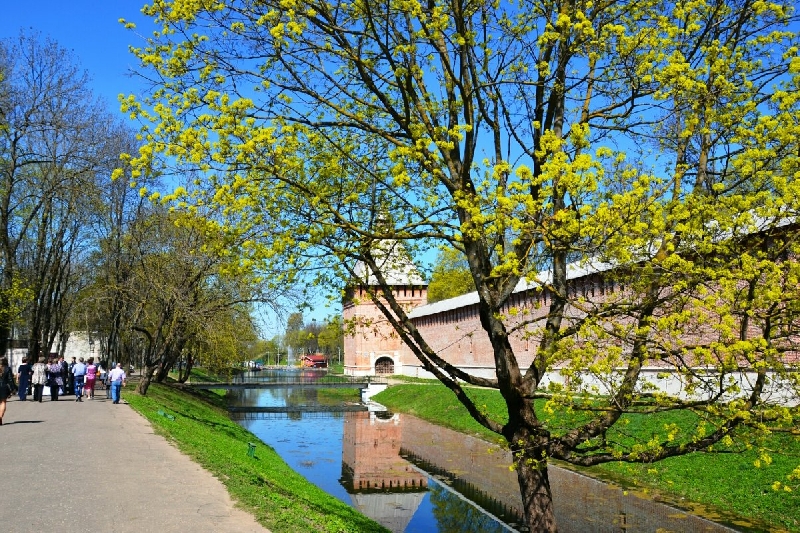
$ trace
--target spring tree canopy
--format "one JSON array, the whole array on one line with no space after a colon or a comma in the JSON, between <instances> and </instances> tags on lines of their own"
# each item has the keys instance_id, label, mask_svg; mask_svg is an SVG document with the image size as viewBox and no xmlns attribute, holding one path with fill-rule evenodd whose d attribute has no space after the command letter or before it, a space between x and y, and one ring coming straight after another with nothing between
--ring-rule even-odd
<instances>
[{"instance_id":1,"label":"spring tree canopy","mask_svg":"<svg viewBox=\"0 0 800 533\"><path fill-rule=\"evenodd\" d=\"M535 0L466 1L366 0L321 2L296 0L156 0L142 9L158 25L144 47L133 49L153 90L143 98L123 98L123 110L142 122L143 149L125 159L135 175L196 172L194 185L162 199L187 208L211 203L226 210L228 232L260 234L245 247L248 263L289 277L305 271L334 286L348 281L357 260L370 267L380 281L378 305L423 365L449 387L479 423L503 436L512 450L530 531L556 530L546 466L551 457L582 466L612 461L651 462L780 428L796 428L795 412L785 404L771 404L764 391L778 383L794 395L798 385L789 363L797 333L798 281L796 225L800 152L798 21L792 2L752 0L607 1ZM481 324L493 347L497 379L475 377L439 357L421 337L383 280L374 252L385 239L400 240L412 254L444 244L457 248L467 260L478 294ZM568 290L568 264L613 266L603 275L623 289L598 302ZM658 434L620 437L629 413L660 413L683 409L698 422L684 427L666 423ZM530 310L504 307L521 279L552 294L543 320L534 320ZM642 386L642 368L658 363L684 381L688 396L670 397ZM471 401L463 383L496 387L508 405L508 420L493 420ZM539 345L533 363L522 368L508 338L522 333ZM543 391L538 386L553 367L559 367L566 383ZM736 378L744 369L753 380L746 388ZM587 375L605 387L587 390Z\"/></svg>"}]
</instances>

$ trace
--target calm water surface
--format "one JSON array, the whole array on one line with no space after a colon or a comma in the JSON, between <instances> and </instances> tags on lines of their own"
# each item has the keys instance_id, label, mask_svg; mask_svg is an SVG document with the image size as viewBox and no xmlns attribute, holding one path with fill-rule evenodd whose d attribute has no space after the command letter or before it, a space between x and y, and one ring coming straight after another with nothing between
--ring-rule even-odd
<instances>
[{"instance_id":1,"label":"calm water surface","mask_svg":"<svg viewBox=\"0 0 800 533\"><path fill-rule=\"evenodd\" d=\"M487 533L517 531L522 513L516 477L509 469L510 459L506 453L486 442L436 426L407 415L364 411L358 412L306 413L240 415L239 423L275 449L290 466L313 483L396 533ZM550 477L560 531L568 533L619 532L730 532L734 530L566 470L550 467ZM231 405L239 407L285 407L320 406L319 390L289 387L278 389L248 389L230 392Z\"/></svg>"}]
</instances>

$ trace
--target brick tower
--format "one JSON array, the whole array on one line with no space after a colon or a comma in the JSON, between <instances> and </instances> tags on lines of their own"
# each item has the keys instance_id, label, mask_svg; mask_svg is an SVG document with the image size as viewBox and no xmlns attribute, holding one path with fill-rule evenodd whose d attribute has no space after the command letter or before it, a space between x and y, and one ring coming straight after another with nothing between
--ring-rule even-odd
<instances>
[{"instance_id":1,"label":"brick tower","mask_svg":"<svg viewBox=\"0 0 800 533\"><path fill-rule=\"evenodd\" d=\"M373 273L362 262L356 265L356 279L353 285L347 288L343 304L343 317L345 326L349 331L344 338L344 372L348 375L359 376L401 373L402 361L402 342L369 295L369 287L377 287L377 281ZM407 311L427 303L427 285L422 278L407 252L400 242L386 240L377 245L375 254L382 273L397 300Z\"/></svg>"}]
</instances>

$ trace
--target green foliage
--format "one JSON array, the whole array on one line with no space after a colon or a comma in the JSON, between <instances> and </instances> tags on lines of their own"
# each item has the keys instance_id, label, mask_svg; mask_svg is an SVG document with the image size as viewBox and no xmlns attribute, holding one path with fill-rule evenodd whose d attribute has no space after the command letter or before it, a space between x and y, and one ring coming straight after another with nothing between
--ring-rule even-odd
<instances>
[{"instance_id":1,"label":"green foliage","mask_svg":"<svg viewBox=\"0 0 800 533\"><path fill-rule=\"evenodd\" d=\"M437 383L414 384L393 386L373 397L375 401L399 412L405 412L454 430L477 436L492 441L497 441L497 435L484 427L476 421L444 386ZM485 389L475 389L470 392L476 395L485 407L487 414L496 420L501 421L507 418L502 400L496 392Z\"/></svg>"},{"instance_id":2,"label":"green foliage","mask_svg":"<svg viewBox=\"0 0 800 533\"><path fill-rule=\"evenodd\" d=\"M33 291L24 285L22 280L15 276L11 282L9 287L0 287L0 324L6 325L10 325L20 318L24 309L29 303L33 296Z\"/></svg>"},{"instance_id":3,"label":"green foliage","mask_svg":"<svg viewBox=\"0 0 800 533\"><path fill-rule=\"evenodd\" d=\"M130 227L128 238L135 243L135 264L131 267L122 290L124 295L126 336L134 335L144 341L146 366L172 368L179 360L190 356L213 371L219 371L241 362L245 347L258 339L249 306L263 286L253 273L242 268L241 258L233 253L239 244L207 217L195 213L152 206Z\"/></svg>"},{"instance_id":4,"label":"green foliage","mask_svg":"<svg viewBox=\"0 0 800 533\"><path fill-rule=\"evenodd\" d=\"M779 448L772 451L772 463L757 468L754 464L762 453L757 448L729 454L726 450L710 453L695 453L680 457L666 459L656 464L634 464L612 463L589 469L588 474L639 488L646 493L691 509L696 507L701 515L712 517L716 516L729 520L735 515L734 523L757 530L775 530L800 531L800 494L796 491L788 492L774 487L777 480L786 481L786 477L796 466L800 445L796 437L790 438L776 434L767 444Z\"/></svg>"},{"instance_id":5,"label":"green foliage","mask_svg":"<svg viewBox=\"0 0 800 533\"><path fill-rule=\"evenodd\" d=\"M143 8L158 26L136 54L146 75L161 82L151 94L122 101L123 111L141 120L145 147L124 157L134 179L155 172L195 173L197 181L164 199L198 208L212 205L224 231L251 237L241 253L283 285L302 279L337 289L358 283L424 367L452 389L474 419L491 432L505 435L534 491L543 457L584 465L620 460L650 462L723 444L743 430L767 432L771 423L797 428L796 412L778 405L768 387L775 386L791 401L800 397L800 387L791 358L800 329L800 224L800 122L800 18L792 1L560 2L545 0L485 3L362 1L166 2ZM401 242L409 254L452 248L464 254L476 289L482 329L462 336L484 335L491 345L498 380L470 373L442 357L439 340L419 336L396 287L397 263L387 265L387 248ZM620 447L603 435L623 435L631 415L689 409L710 428L668 428ZM462 389L465 384L503 389L508 420L505 429ZM658 393L646 380L646 368L659 367L680 381L681 396ZM547 498L534 499L543 507L525 510L531 528L555 521ZM554 371L564 379L541 409L531 396ZM541 307L516 305L514 289L523 286L542 294ZM574 281L578 272L603 278L599 291ZM526 355L513 352L515 334L535 345Z\"/></svg>"},{"instance_id":6,"label":"green foliage","mask_svg":"<svg viewBox=\"0 0 800 533\"><path fill-rule=\"evenodd\" d=\"M213 382L226 381L231 380L227 372L223 371L222 373L210 371L210 370L203 367L194 366L191 370L188 379L189 381L204 382ZM177 371L171 371L169 376L176 380L178 376ZM229 372L240 372L242 369L231 367ZM225 393L224 389L222 392Z\"/></svg>"},{"instance_id":7,"label":"green foliage","mask_svg":"<svg viewBox=\"0 0 800 533\"><path fill-rule=\"evenodd\" d=\"M260 360L265 363L267 363L268 358L270 362L274 363L276 359L276 355L279 351L280 345L277 339L271 339L267 340L259 339L250 339L242 348L240 356L241 361L253 361Z\"/></svg>"},{"instance_id":8,"label":"green foliage","mask_svg":"<svg viewBox=\"0 0 800 533\"><path fill-rule=\"evenodd\" d=\"M217 477L225 484L233 499L245 509L253 514L260 523L274 532L373 532L386 531L382 527L310 483L294 471L267 445L261 444L257 447L255 460L247 456L248 442L259 442L255 436L230 420L223 409L211 405L201 397L165 385L155 384L150 387L147 397L136 394L126 394L126 400L153 425L156 431L174 443L179 449ZM175 420L159 415L158 411L173 415Z\"/></svg>"},{"instance_id":9,"label":"green foliage","mask_svg":"<svg viewBox=\"0 0 800 533\"><path fill-rule=\"evenodd\" d=\"M221 372L242 361L248 347L257 341L257 332L249 314L240 309L230 308L232 309L221 309L213 316L208 318L203 336L196 339L189 345L196 350L194 356L213 372Z\"/></svg>"},{"instance_id":10,"label":"green foliage","mask_svg":"<svg viewBox=\"0 0 800 533\"><path fill-rule=\"evenodd\" d=\"M91 282L96 267L86 253L99 246L95 236L107 232L104 216L108 211L107 182L110 171L118 164L120 151L135 149L132 132L107 111L105 104L92 96L89 76L81 67L73 53L33 29L21 29L16 36L5 36L0 42L0 226L0 351L4 352L11 337L25 334L29 349L31 354L62 350L55 343L56 337L87 328L87 309L79 304L79 291Z\"/></svg>"},{"instance_id":11,"label":"green foliage","mask_svg":"<svg viewBox=\"0 0 800 533\"><path fill-rule=\"evenodd\" d=\"M427 298L430 303L466 294L475 290L474 282L467 262L462 253L452 248L446 248L440 251L433 269L428 287Z\"/></svg>"},{"instance_id":12,"label":"green foliage","mask_svg":"<svg viewBox=\"0 0 800 533\"><path fill-rule=\"evenodd\" d=\"M296 353L319 352L326 354L333 360L343 352L343 346L344 331L341 316L328 317L320 322L314 319L309 323L304 323L303 314L299 312L289 314L285 333L283 339L286 346L291 347Z\"/></svg>"},{"instance_id":13,"label":"green foliage","mask_svg":"<svg viewBox=\"0 0 800 533\"><path fill-rule=\"evenodd\" d=\"M333 316L324 321L317 337L318 350L330 356L332 360L340 357L343 352L344 328L341 316Z\"/></svg>"},{"instance_id":14,"label":"green foliage","mask_svg":"<svg viewBox=\"0 0 800 533\"><path fill-rule=\"evenodd\" d=\"M618 462L578 470L583 473L650 493L682 507L697 508L701 514L721 518L759 529L763 523L772 528L784 528L791 531L800 531L800 487L791 475L800 456L800 435L778 432L749 446L721 446L708 453L695 453L663 460L655 464L642 464ZM496 443L498 437L477 423L446 388L436 383L393 386L375 396L374 400L397 412L405 412L437 424ZM663 417L632 416L617 437L623 446L642 441L636 434L649 436L663 431L665 425L676 424L690 432L696 422L691 412L666 413ZM481 404L488 415L502 423L506 419L504 402L498 392L484 389L469 390L475 402ZM557 411L553 418L572 417L570 413ZM766 454L771 458L767 461L761 460ZM541 400L538 407L543 408L545 401Z\"/></svg>"},{"instance_id":15,"label":"green foliage","mask_svg":"<svg viewBox=\"0 0 800 533\"><path fill-rule=\"evenodd\" d=\"M305 353L309 340L309 334L305 327L302 312L296 312L290 314L287 320L286 330L283 337L284 342L287 348L291 347L296 353Z\"/></svg>"},{"instance_id":16,"label":"green foliage","mask_svg":"<svg viewBox=\"0 0 800 533\"><path fill-rule=\"evenodd\" d=\"M321 405L340 405L344 403L356 404L361 402L361 395L359 389L347 388L331 388L329 389L319 389L316 399Z\"/></svg>"}]
</instances>

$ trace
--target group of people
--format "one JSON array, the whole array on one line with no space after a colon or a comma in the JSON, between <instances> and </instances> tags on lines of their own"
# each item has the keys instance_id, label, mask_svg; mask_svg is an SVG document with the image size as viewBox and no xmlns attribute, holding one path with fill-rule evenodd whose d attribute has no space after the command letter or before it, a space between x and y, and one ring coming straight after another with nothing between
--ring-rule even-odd
<instances>
[{"instance_id":1,"label":"group of people","mask_svg":"<svg viewBox=\"0 0 800 533\"><path fill-rule=\"evenodd\" d=\"M94 399L95 387L98 381L109 391L114 404L120 404L121 387L126 383L127 376L120 362L107 374L100 364L95 364L94 357L89 357L87 361L82 357L68 365L62 357L57 359L52 357L46 362L45 356L41 356L36 363L30 365L28 357L24 357L18 368L15 381L7 357L0 358L0 426L6 409L6 400L15 392L19 395L19 401L27 401L27 397L32 391L33 401L42 402L45 385L49 388L51 401L58 401L60 396L74 393L76 402L82 402L84 397Z\"/></svg>"},{"instance_id":2,"label":"group of people","mask_svg":"<svg viewBox=\"0 0 800 533\"><path fill-rule=\"evenodd\" d=\"M51 357L48 362L42 355L34 365L29 364L27 358L23 358L22 363L18 369L17 375L19 383L19 399L26 402L29 389L33 391L33 400L41 402L43 398L44 387L48 387L51 401L58 401L60 396L75 394L75 401L80 402L84 396L90 399L94 398L95 385L99 377L105 373L101 366L95 363L92 356L85 362L82 356L78 362L73 357L73 363L68 366L62 357L58 359Z\"/></svg>"}]
</instances>

